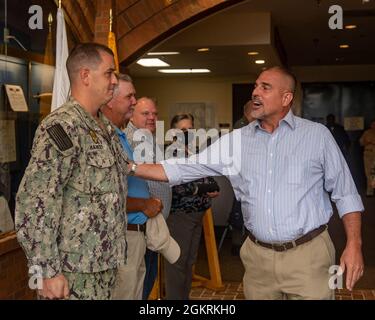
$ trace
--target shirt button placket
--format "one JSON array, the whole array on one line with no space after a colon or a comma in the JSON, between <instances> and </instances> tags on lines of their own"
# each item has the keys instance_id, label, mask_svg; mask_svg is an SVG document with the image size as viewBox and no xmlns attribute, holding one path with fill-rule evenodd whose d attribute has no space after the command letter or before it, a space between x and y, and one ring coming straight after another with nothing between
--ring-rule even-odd
<instances>
[{"instance_id":1,"label":"shirt button placket","mask_svg":"<svg viewBox=\"0 0 375 320\"><path fill-rule=\"evenodd\" d=\"M272 185L273 179L274 166L275 158L275 154L276 136L271 136L270 140L269 141L269 155L267 163L268 165L266 173L267 172L268 173L266 177L267 181L266 189L267 191L266 198L269 218L272 224L274 223L273 210L272 211L273 205L273 183ZM269 236L273 236L274 232L273 233L273 228L271 225L268 231L269 231Z\"/></svg>"}]
</instances>

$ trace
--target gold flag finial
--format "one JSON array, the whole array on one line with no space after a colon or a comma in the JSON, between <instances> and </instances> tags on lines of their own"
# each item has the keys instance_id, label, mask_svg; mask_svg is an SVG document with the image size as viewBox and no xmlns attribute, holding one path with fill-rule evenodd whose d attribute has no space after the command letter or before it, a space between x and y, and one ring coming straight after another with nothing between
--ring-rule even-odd
<instances>
[{"instance_id":1,"label":"gold flag finial","mask_svg":"<svg viewBox=\"0 0 375 320\"><path fill-rule=\"evenodd\" d=\"M62 0L59 0L59 9L61 9L61 4Z\"/></svg>"},{"instance_id":2,"label":"gold flag finial","mask_svg":"<svg viewBox=\"0 0 375 320\"><path fill-rule=\"evenodd\" d=\"M112 32L113 18L112 9L110 9L110 32Z\"/></svg>"},{"instance_id":3,"label":"gold flag finial","mask_svg":"<svg viewBox=\"0 0 375 320\"><path fill-rule=\"evenodd\" d=\"M48 18L49 28L49 32L51 32L52 25L53 21L53 18L52 13L49 13Z\"/></svg>"}]
</instances>

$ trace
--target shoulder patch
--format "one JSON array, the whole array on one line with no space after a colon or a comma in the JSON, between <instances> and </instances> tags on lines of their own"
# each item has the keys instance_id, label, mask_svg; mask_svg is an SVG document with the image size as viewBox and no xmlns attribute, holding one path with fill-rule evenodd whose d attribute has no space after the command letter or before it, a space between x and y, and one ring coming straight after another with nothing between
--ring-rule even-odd
<instances>
[{"instance_id":1,"label":"shoulder patch","mask_svg":"<svg viewBox=\"0 0 375 320\"><path fill-rule=\"evenodd\" d=\"M49 135L53 140L56 144L60 151L64 151L68 150L73 147L73 144L71 140L61 125L62 124L56 124L47 129L47 131Z\"/></svg>"}]
</instances>

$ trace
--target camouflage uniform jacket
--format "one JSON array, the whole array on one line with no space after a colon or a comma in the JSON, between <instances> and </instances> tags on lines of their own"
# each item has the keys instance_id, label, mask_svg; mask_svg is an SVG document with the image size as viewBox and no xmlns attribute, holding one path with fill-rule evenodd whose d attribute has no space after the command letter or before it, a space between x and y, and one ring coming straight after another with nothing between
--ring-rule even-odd
<instances>
[{"instance_id":1,"label":"camouflage uniform jacket","mask_svg":"<svg viewBox=\"0 0 375 320\"><path fill-rule=\"evenodd\" d=\"M125 231L126 227L126 197L127 187L125 177L127 173L126 158L113 126L100 112L100 118L106 129L106 135L93 117L82 108L72 97L68 102L44 119L36 131L29 164L20 185L16 200L16 227L18 240L27 255L29 266L41 266L43 277L51 278L62 271L68 272L93 273L115 268L124 262L126 251Z\"/></svg>"}]
</instances>

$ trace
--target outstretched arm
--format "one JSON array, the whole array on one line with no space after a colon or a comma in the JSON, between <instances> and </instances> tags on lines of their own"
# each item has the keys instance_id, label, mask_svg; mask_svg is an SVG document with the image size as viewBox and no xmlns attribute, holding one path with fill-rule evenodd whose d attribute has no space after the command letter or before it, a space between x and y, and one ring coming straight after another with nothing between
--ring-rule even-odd
<instances>
[{"instance_id":1,"label":"outstretched arm","mask_svg":"<svg viewBox=\"0 0 375 320\"><path fill-rule=\"evenodd\" d=\"M159 181L168 182L168 179L164 170L163 166L159 164L139 164L136 169L135 172L135 176L145 179ZM129 164L129 171L131 168L132 164Z\"/></svg>"}]
</instances>

